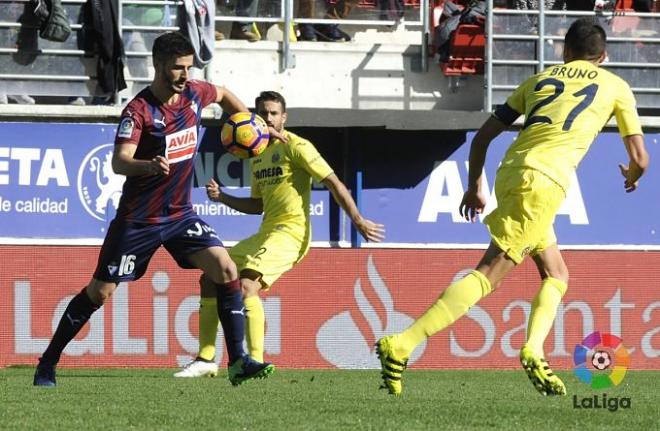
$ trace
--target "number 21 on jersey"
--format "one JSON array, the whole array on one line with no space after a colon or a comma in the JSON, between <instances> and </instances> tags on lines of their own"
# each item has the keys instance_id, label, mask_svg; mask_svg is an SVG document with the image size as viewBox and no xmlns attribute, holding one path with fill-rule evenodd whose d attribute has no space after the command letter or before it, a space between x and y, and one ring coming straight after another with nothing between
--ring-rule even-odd
<instances>
[{"instance_id":1,"label":"number 21 on jersey","mask_svg":"<svg viewBox=\"0 0 660 431\"><path fill-rule=\"evenodd\" d=\"M542 80L537 83L534 89L537 92L547 86L554 87L554 92L540 101L532 107L523 126L523 130L535 123L540 123L553 124L553 120L550 117L542 115L534 115L540 108L549 105L559 97L565 91L565 83L555 78L548 78ZM599 87L598 84L592 83L573 93L572 95L576 103L575 107L569 112L564 121L562 131L568 131L579 114L581 113L593 102Z\"/></svg>"}]
</instances>

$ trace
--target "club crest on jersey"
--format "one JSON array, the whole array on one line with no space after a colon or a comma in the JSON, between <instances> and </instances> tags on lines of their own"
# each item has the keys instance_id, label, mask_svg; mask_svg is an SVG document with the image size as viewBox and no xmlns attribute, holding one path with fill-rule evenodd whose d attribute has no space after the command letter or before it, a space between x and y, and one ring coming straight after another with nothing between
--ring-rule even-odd
<instances>
[{"instance_id":1,"label":"club crest on jersey","mask_svg":"<svg viewBox=\"0 0 660 431\"><path fill-rule=\"evenodd\" d=\"M104 221L112 219L119 203L126 177L115 173L112 168L113 144L103 144L92 149L84 158L80 166L77 177L77 188L80 201L86 212L97 220Z\"/></svg>"},{"instance_id":2,"label":"club crest on jersey","mask_svg":"<svg viewBox=\"0 0 660 431\"><path fill-rule=\"evenodd\" d=\"M108 265L107 267L109 275L114 275L118 268L118 266L114 265Z\"/></svg>"},{"instance_id":3,"label":"club crest on jersey","mask_svg":"<svg viewBox=\"0 0 660 431\"><path fill-rule=\"evenodd\" d=\"M197 145L197 128L194 126L166 136L166 157L170 163L176 163L190 159L194 156Z\"/></svg>"},{"instance_id":4,"label":"club crest on jersey","mask_svg":"<svg viewBox=\"0 0 660 431\"><path fill-rule=\"evenodd\" d=\"M279 152L275 152L272 157L271 161L273 164L278 162L280 160L280 156Z\"/></svg>"},{"instance_id":5,"label":"club crest on jersey","mask_svg":"<svg viewBox=\"0 0 660 431\"><path fill-rule=\"evenodd\" d=\"M134 128L134 121L130 117L126 117L121 120L118 130L117 136L120 138L131 138Z\"/></svg>"}]
</instances>

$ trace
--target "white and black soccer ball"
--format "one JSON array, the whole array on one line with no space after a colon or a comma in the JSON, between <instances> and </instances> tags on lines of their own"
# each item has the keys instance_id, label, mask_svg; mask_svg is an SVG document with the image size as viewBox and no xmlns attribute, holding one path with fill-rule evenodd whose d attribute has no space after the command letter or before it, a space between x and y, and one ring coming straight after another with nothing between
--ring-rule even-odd
<instances>
[{"instance_id":1,"label":"white and black soccer ball","mask_svg":"<svg viewBox=\"0 0 660 431\"><path fill-rule=\"evenodd\" d=\"M592 361L593 367L599 370L605 370L611 365L612 361L609 352L605 351L597 351L593 354Z\"/></svg>"}]
</instances>

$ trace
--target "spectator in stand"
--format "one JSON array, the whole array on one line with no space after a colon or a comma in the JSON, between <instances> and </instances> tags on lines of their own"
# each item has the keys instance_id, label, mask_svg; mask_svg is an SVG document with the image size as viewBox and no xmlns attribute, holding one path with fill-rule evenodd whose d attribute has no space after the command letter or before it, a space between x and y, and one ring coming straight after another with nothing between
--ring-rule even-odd
<instances>
[{"instance_id":1,"label":"spectator in stand","mask_svg":"<svg viewBox=\"0 0 660 431\"><path fill-rule=\"evenodd\" d=\"M596 1L594 0L566 0L566 9L570 11L590 11L594 10Z\"/></svg>"},{"instance_id":2,"label":"spectator in stand","mask_svg":"<svg viewBox=\"0 0 660 431\"><path fill-rule=\"evenodd\" d=\"M623 0L595 0L595 9L600 10L628 10L630 9L625 7L631 5L625 5ZM653 12L653 0L632 0L632 9L636 12Z\"/></svg>"},{"instance_id":3,"label":"spectator in stand","mask_svg":"<svg viewBox=\"0 0 660 431\"><path fill-rule=\"evenodd\" d=\"M246 40L250 42L255 42L261 40L261 37L257 28L254 22L233 22L230 34L230 39ZM258 0L238 0L236 7L236 16L243 17L253 17L257 15Z\"/></svg>"},{"instance_id":4,"label":"spectator in stand","mask_svg":"<svg viewBox=\"0 0 660 431\"><path fill-rule=\"evenodd\" d=\"M633 9L637 12L653 12L653 1L651 0L633 0Z\"/></svg>"},{"instance_id":5,"label":"spectator in stand","mask_svg":"<svg viewBox=\"0 0 660 431\"><path fill-rule=\"evenodd\" d=\"M337 24L299 24L300 35L300 39L304 41L319 41L342 42L351 40L351 36L341 30ZM339 0L335 3L328 3L324 19L346 19L353 8L359 4L359 0ZM303 18L316 18L316 4L315 0L300 0L298 4L298 17Z\"/></svg>"},{"instance_id":6,"label":"spectator in stand","mask_svg":"<svg viewBox=\"0 0 660 431\"><path fill-rule=\"evenodd\" d=\"M595 0L544 0L545 11L556 11L560 10L573 11L593 11L595 7ZM554 19L546 17L546 36L547 34L563 37L567 30L567 23L563 18L560 23L555 14ZM548 60L561 60L563 53L563 45L549 38L545 59ZM537 11L539 8L539 0L514 0L514 8L521 10L533 10ZM525 15L530 34L538 34L538 19L537 15ZM575 20L574 16L570 21Z\"/></svg>"},{"instance_id":7,"label":"spectator in stand","mask_svg":"<svg viewBox=\"0 0 660 431\"><path fill-rule=\"evenodd\" d=\"M9 95L4 93L0 93L0 104L7 104L12 101L18 104L26 104L30 105L35 104L35 99L27 95L20 94L16 95Z\"/></svg>"},{"instance_id":8,"label":"spectator in stand","mask_svg":"<svg viewBox=\"0 0 660 431\"><path fill-rule=\"evenodd\" d=\"M246 40L249 42L255 42L261 40L261 36L255 22L233 22L230 33L230 39L242 40ZM235 9L235 16L240 17L252 17L257 16L258 0L238 0ZM217 41L226 39L224 35L221 31L215 31L215 38ZM226 5L225 1L219 2L215 1L218 8L222 8Z\"/></svg>"},{"instance_id":9,"label":"spectator in stand","mask_svg":"<svg viewBox=\"0 0 660 431\"><path fill-rule=\"evenodd\" d=\"M539 0L514 0L514 8L520 10L531 10L538 11L539 7ZM566 10L566 0L544 0L545 10ZM534 34L538 34L538 19L536 15L525 15L530 33Z\"/></svg>"},{"instance_id":10,"label":"spectator in stand","mask_svg":"<svg viewBox=\"0 0 660 431\"><path fill-rule=\"evenodd\" d=\"M6 31L0 32L0 48L14 48L18 51L12 54L11 58L13 62L28 69L32 67L39 51L38 44L38 21L33 11L34 6L27 3L23 4L11 4L3 6L5 19L11 22L15 21L20 24L20 27L7 28ZM7 94L5 90L9 89L4 86L0 92L0 104L7 104L11 102L18 104L26 104L30 105L35 104L35 99L26 94Z\"/></svg>"}]
</instances>

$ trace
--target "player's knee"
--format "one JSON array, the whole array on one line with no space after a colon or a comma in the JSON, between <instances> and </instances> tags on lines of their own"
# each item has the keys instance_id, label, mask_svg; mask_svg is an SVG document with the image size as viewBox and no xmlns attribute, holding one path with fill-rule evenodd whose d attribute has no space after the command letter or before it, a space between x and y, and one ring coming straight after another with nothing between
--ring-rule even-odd
<instances>
[{"instance_id":1,"label":"player's knee","mask_svg":"<svg viewBox=\"0 0 660 431\"><path fill-rule=\"evenodd\" d=\"M258 281L242 278L241 279L241 288L244 299L245 298L252 296L258 295L261 288L261 283Z\"/></svg>"},{"instance_id":2,"label":"player's knee","mask_svg":"<svg viewBox=\"0 0 660 431\"><path fill-rule=\"evenodd\" d=\"M238 271L236 266L234 262L229 257L226 262L222 262L221 267L222 272L223 282L227 282L238 279Z\"/></svg>"},{"instance_id":3,"label":"player's knee","mask_svg":"<svg viewBox=\"0 0 660 431\"><path fill-rule=\"evenodd\" d=\"M238 272L234 263L230 260L227 262L221 262L217 265L211 270L204 273L204 277L210 281L215 284L221 284L229 282L238 279ZM200 278L200 284L203 288L203 285Z\"/></svg>"},{"instance_id":4,"label":"player's knee","mask_svg":"<svg viewBox=\"0 0 660 431\"><path fill-rule=\"evenodd\" d=\"M102 306L112 295L115 289L103 284L90 283L86 289L87 294L91 301L96 304Z\"/></svg>"},{"instance_id":5,"label":"player's knee","mask_svg":"<svg viewBox=\"0 0 660 431\"><path fill-rule=\"evenodd\" d=\"M557 266L557 267L547 271L548 276L561 281L568 285L569 279L569 271L566 265L562 263L562 264Z\"/></svg>"}]
</instances>

